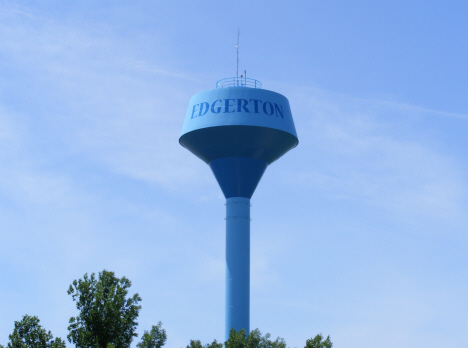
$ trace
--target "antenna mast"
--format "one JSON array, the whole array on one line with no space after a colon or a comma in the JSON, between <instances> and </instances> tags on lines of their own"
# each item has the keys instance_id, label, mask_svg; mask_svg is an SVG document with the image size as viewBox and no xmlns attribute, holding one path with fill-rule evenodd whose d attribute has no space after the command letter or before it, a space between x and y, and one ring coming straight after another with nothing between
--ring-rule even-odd
<instances>
[{"instance_id":1,"label":"antenna mast","mask_svg":"<svg viewBox=\"0 0 468 348\"><path fill-rule=\"evenodd\" d=\"M238 26L238 33L236 49L237 51L237 65L236 76L238 79L238 75L239 59L239 39L240 33L240 29Z\"/></svg>"}]
</instances>

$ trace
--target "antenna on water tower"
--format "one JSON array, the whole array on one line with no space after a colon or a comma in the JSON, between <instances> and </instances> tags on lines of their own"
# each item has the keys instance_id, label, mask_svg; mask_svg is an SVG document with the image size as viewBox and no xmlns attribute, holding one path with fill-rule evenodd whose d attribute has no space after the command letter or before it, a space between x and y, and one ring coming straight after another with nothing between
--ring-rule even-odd
<instances>
[{"instance_id":1,"label":"antenna on water tower","mask_svg":"<svg viewBox=\"0 0 468 348\"><path fill-rule=\"evenodd\" d=\"M226 199L226 237L225 336L227 342L231 328L237 331L244 329L249 334L250 321L250 200L263 174L268 166L297 145L298 141L288 99L279 93L262 89L262 84L255 79L238 76L239 28L238 31L237 54L237 76L220 80L216 84L216 89L203 91L193 96L190 101L179 140L180 144L209 165Z\"/></svg>"},{"instance_id":2,"label":"antenna on water tower","mask_svg":"<svg viewBox=\"0 0 468 348\"><path fill-rule=\"evenodd\" d=\"M240 29L238 26L237 46L236 44L237 56L237 62L236 77L238 78L239 59L239 41L240 33Z\"/></svg>"}]
</instances>

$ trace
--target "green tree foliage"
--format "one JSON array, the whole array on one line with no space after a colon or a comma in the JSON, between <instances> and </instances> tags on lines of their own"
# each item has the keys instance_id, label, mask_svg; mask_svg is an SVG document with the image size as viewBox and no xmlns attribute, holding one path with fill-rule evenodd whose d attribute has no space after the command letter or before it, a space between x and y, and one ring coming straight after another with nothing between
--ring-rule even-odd
<instances>
[{"instance_id":1,"label":"green tree foliage","mask_svg":"<svg viewBox=\"0 0 468 348\"><path fill-rule=\"evenodd\" d=\"M156 326L153 325L151 331L149 332L145 330L140 343L136 344L138 348L161 348L165 343L167 338L166 331L162 327L162 323L158 322Z\"/></svg>"},{"instance_id":2,"label":"green tree foliage","mask_svg":"<svg viewBox=\"0 0 468 348\"><path fill-rule=\"evenodd\" d=\"M24 315L21 321L15 321L13 333L8 336L10 341L7 345L7 348L66 348L65 343L62 339L58 338L53 339L53 336L51 332L46 330L39 324L40 320L35 316Z\"/></svg>"},{"instance_id":3,"label":"green tree foliage","mask_svg":"<svg viewBox=\"0 0 468 348\"><path fill-rule=\"evenodd\" d=\"M317 334L312 340L312 338L307 340L306 342L306 346L303 348L332 348L333 345L331 341L329 335L324 341L321 334Z\"/></svg>"},{"instance_id":4,"label":"green tree foliage","mask_svg":"<svg viewBox=\"0 0 468 348\"><path fill-rule=\"evenodd\" d=\"M245 330L237 331L231 328L229 339L225 343L225 348L286 348L286 343L283 339L278 337L273 342L270 338L271 336L267 333L263 337L261 333L258 329L252 330L246 338Z\"/></svg>"},{"instance_id":5,"label":"green tree foliage","mask_svg":"<svg viewBox=\"0 0 468 348\"><path fill-rule=\"evenodd\" d=\"M222 343L218 343L215 339L211 344L207 344L203 346L199 340L191 340L189 345L185 348L222 348L223 346L223 344Z\"/></svg>"},{"instance_id":6,"label":"green tree foliage","mask_svg":"<svg viewBox=\"0 0 468 348\"><path fill-rule=\"evenodd\" d=\"M68 327L69 333L68 340L75 344L77 348L128 348L136 335L135 331L138 324L136 320L141 308L137 303L142 300L138 294L128 297L128 289L132 284L126 277L117 278L113 272L103 270L96 279L94 272L89 278L86 273L82 279L74 280L68 291L76 303L77 308L80 312L78 316L70 318Z\"/></svg>"},{"instance_id":7,"label":"green tree foliage","mask_svg":"<svg viewBox=\"0 0 468 348\"><path fill-rule=\"evenodd\" d=\"M279 337L274 340L270 339L270 334L266 333L263 337L261 333L258 329L252 330L246 338L245 330L236 331L231 329L228 341L225 342L225 348L286 348L287 346L285 340ZM312 339L307 340L305 348L332 348L332 344L329 335L325 341L320 333ZM191 341L191 345L186 348L203 348L199 342L201 341ZM222 346L216 347L217 348L221 348Z\"/></svg>"},{"instance_id":8,"label":"green tree foliage","mask_svg":"<svg viewBox=\"0 0 468 348\"><path fill-rule=\"evenodd\" d=\"M185 347L187 348L203 348L203 346L200 340L190 340L190 344Z\"/></svg>"},{"instance_id":9,"label":"green tree foliage","mask_svg":"<svg viewBox=\"0 0 468 348\"><path fill-rule=\"evenodd\" d=\"M231 328L229 338L225 343L225 348L246 348L247 346L246 333L244 329L237 331Z\"/></svg>"},{"instance_id":10,"label":"green tree foliage","mask_svg":"<svg viewBox=\"0 0 468 348\"><path fill-rule=\"evenodd\" d=\"M251 331L247 338L247 348L255 348L286 348L286 343L283 338L278 337L275 341L270 340L270 334L268 333L263 336L259 330L255 329L255 330Z\"/></svg>"},{"instance_id":11,"label":"green tree foliage","mask_svg":"<svg viewBox=\"0 0 468 348\"><path fill-rule=\"evenodd\" d=\"M82 279L74 280L67 291L76 303L80 315L70 318L68 327L69 333L68 340L75 344L77 348L129 348L133 338L137 336L135 331L138 324L136 320L141 308L138 304L141 299L138 294L128 297L128 289L132 284L126 277L117 278L113 272L104 270L96 277L93 272L90 276L86 273ZM37 317L25 315L21 321L15 323L14 331L9 337L10 341L6 347L0 345L1 348L66 348L64 341L59 338L53 339L51 332L42 328ZM262 335L258 329L253 330L247 336L245 330L236 331L232 328L228 339L224 344L224 348L287 348L286 343L283 338L270 339L270 334ZM162 348L166 342L167 336L160 321L157 325L153 325L151 331L144 331L141 341L137 344L137 348ZM324 340L320 333L313 338L307 340L304 348L332 348L332 343L329 336ZM223 348L223 343L218 343L215 339L212 343L203 345L199 340L191 340L187 348Z\"/></svg>"}]
</instances>

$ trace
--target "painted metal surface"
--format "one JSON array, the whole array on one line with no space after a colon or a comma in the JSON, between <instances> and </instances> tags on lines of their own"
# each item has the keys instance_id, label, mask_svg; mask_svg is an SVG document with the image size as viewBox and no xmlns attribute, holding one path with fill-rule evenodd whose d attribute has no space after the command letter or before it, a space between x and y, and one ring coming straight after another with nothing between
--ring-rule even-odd
<instances>
[{"instance_id":1,"label":"painted metal surface","mask_svg":"<svg viewBox=\"0 0 468 348\"><path fill-rule=\"evenodd\" d=\"M288 100L282 94L258 88L257 81L250 89L247 79L243 78L243 85L240 79L227 79L218 81L217 89L200 92L191 98L179 141L182 145L209 165L226 199L226 289L225 334L227 340L231 327L237 330L244 329L249 332L250 247L250 200L263 174L268 166L298 144L298 140Z\"/></svg>"},{"instance_id":2,"label":"painted metal surface","mask_svg":"<svg viewBox=\"0 0 468 348\"><path fill-rule=\"evenodd\" d=\"M250 199L242 197L233 197L226 200L226 291L225 314L225 335L226 341L229 337L230 328L233 328L238 331L244 328L248 334L250 325L249 319L250 303L250 296L249 292L250 286Z\"/></svg>"},{"instance_id":3,"label":"painted metal surface","mask_svg":"<svg viewBox=\"0 0 468 348\"><path fill-rule=\"evenodd\" d=\"M227 157L214 160L209 163L211 169L226 198L235 197L242 197L251 198L260 180L268 165L268 163L260 159L244 157Z\"/></svg>"},{"instance_id":4,"label":"painted metal surface","mask_svg":"<svg viewBox=\"0 0 468 348\"><path fill-rule=\"evenodd\" d=\"M179 143L208 164L217 159L231 157L255 158L266 162L270 164L299 144L288 100L280 94L268 90L240 87L232 87L210 90L199 93L192 97L188 107Z\"/></svg>"},{"instance_id":5,"label":"painted metal surface","mask_svg":"<svg viewBox=\"0 0 468 348\"><path fill-rule=\"evenodd\" d=\"M196 130L209 127L224 126L254 126L271 128L285 132L295 137L297 146L297 136L292 116L288 99L282 95L278 93L262 89L249 88L243 87L232 87L228 88L221 88L200 92L191 98L187 111L182 131L181 137L190 132Z\"/></svg>"}]
</instances>

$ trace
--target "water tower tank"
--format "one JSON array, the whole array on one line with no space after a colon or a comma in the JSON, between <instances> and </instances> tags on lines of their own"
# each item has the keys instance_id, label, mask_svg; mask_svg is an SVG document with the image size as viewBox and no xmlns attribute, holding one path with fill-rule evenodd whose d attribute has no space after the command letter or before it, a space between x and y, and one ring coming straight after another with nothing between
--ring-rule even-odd
<instances>
[{"instance_id":1,"label":"water tower tank","mask_svg":"<svg viewBox=\"0 0 468 348\"><path fill-rule=\"evenodd\" d=\"M236 77L218 81L215 89L200 92L190 99L179 143L209 165L226 199L226 288L225 333L227 340L231 327L238 331L244 329L249 333L250 279L250 200L267 166L299 144L290 108L288 99L279 93L263 89L261 84L258 80Z\"/></svg>"}]
</instances>

